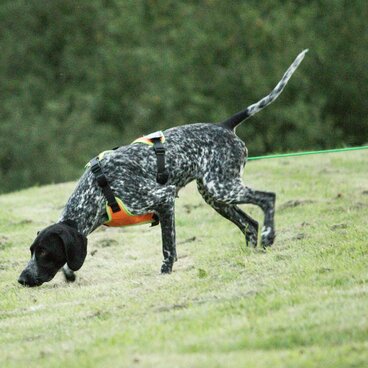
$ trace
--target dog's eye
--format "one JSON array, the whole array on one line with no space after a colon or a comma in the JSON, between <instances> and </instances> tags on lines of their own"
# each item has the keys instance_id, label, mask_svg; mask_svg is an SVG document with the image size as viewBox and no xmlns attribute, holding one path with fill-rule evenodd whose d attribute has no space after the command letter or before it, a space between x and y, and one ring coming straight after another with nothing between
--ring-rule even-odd
<instances>
[{"instance_id":1,"label":"dog's eye","mask_svg":"<svg viewBox=\"0 0 368 368\"><path fill-rule=\"evenodd\" d=\"M43 249L40 249L37 253L38 256L41 257L46 257L47 255L47 251Z\"/></svg>"}]
</instances>

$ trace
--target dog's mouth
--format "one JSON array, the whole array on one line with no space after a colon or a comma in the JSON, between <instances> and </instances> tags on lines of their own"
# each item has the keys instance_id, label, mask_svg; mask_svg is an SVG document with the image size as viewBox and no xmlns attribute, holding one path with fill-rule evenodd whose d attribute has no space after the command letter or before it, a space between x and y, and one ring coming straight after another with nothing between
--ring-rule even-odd
<instances>
[{"instance_id":1,"label":"dog's mouth","mask_svg":"<svg viewBox=\"0 0 368 368\"><path fill-rule=\"evenodd\" d=\"M35 279L26 278L21 275L18 280L18 284L19 282L22 286L29 287L35 287L40 286L46 281L42 281L37 278Z\"/></svg>"},{"instance_id":2,"label":"dog's mouth","mask_svg":"<svg viewBox=\"0 0 368 368\"><path fill-rule=\"evenodd\" d=\"M36 276L26 271L23 271L19 277L18 279L18 283L26 287L35 287L40 286L44 283L52 280L55 275L48 275L46 274L41 277L40 275Z\"/></svg>"}]
</instances>

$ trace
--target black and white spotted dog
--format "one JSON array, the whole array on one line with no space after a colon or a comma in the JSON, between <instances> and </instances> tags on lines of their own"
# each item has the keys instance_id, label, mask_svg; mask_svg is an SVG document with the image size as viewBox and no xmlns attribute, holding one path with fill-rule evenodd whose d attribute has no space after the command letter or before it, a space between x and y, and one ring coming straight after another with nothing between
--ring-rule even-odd
<instances>
[{"instance_id":1,"label":"black and white spotted dog","mask_svg":"<svg viewBox=\"0 0 368 368\"><path fill-rule=\"evenodd\" d=\"M195 179L199 190L205 201L221 215L235 224L244 234L248 245L257 246L258 223L239 208L239 204L253 204L258 206L264 211L264 223L261 236L261 244L265 247L273 244L275 236L274 218L275 194L251 189L242 183L241 174L247 159L247 150L244 143L235 135L235 128L243 121L258 112L271 103L279 96L288 81L303 59L307 50L303 50L296 58L272 92L261 100L223 122L218 124L202 123L180 126L164 131L165 138L166 162L170 177L165 185L160 185L156 180L157 161L151 146L136 144L121 147L104 157L101 162L104 172L115 195L121 199L131 213L135 215L152 212L158 215L161 224L163 255L162 273L170 273L176 257L174 206L177 191ZM51 280L62 266L67 280L73 281L75 277L73 272L81 268L87 253L87 235L107 221L105 205L106 200L90 169L87 169L67 203L57 224L51 225L39 233L31 247L31 259L17 281L24 285L37 286Z\"/></svg>"}]
</instances>

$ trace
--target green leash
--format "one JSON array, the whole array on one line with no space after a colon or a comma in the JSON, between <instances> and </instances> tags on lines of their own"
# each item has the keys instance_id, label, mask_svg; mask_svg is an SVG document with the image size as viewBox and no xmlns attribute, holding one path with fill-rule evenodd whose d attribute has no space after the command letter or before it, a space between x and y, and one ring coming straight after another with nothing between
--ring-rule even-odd
<instances>
[{"instance_id":1,"label":"green leash","mask_svg":"<svg viewBox=\"0 0 368 368\"><path fill-rule=\"evenodd\" d=\"M368 149L368 146L360 146L358 147L351 147L347 148L331 149L326 150L310 151L299 152L280 154L275 154L271 155L259 156L249 157L248 160L249 161L253 160L270 159L286 157L299 156L327 153L340 152L351 151Z\"/></svg>"}]
</instances>

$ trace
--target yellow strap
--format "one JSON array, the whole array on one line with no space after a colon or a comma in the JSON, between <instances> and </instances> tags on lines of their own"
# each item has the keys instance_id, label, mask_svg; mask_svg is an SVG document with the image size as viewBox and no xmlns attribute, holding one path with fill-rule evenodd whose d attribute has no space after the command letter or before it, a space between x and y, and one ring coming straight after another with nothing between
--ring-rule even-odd
<instances>
[{"instance_id":1,"label":"yellow strap","mask_svg":"<svg viewBox=\"0 0 368 368\"><path fill-rule=\"evenodd\" d=\"M165 142L165 137L162 131L158 131L138 138L132 142L132 144L139 143L146 144L152 146L153 146L153 144L152 139L160 137L161 144ZM98 159L101 161L105 156L106 154L110 154L110 153L115 151L113 150L105 150L98 155ZM92 165L89 161L85 166L85 168L88 168Z\"/></svg>"},{"instance_id":2,"label":"yellow strap","mask_svg":"<svg viewBox=\"0 0 368 368\"><path fill-rule=\"evenodd\" d=\"M115 151L113 150L106 150L104 151L100 153L99 152L98 158L100 161L104 158L106 154L109 154ZM89 161L85 166L85 168L87 168L91 167L91 161Z\"/></svg>"},{"instance_id":3,"label":"yellow strap","mask_svg":"<svg viewBox=\"0 0 368 368\"><path fill-rule=\"evenodd\" d=\"M165 137L162 131L156 131L158 132L151 133L151 134L140 137L133 141L132 144L139 143L146 144L152 146L153 146L152 138L160 138L161 143L164 143L165 141Z\"/></svg>"}]
</instances>

